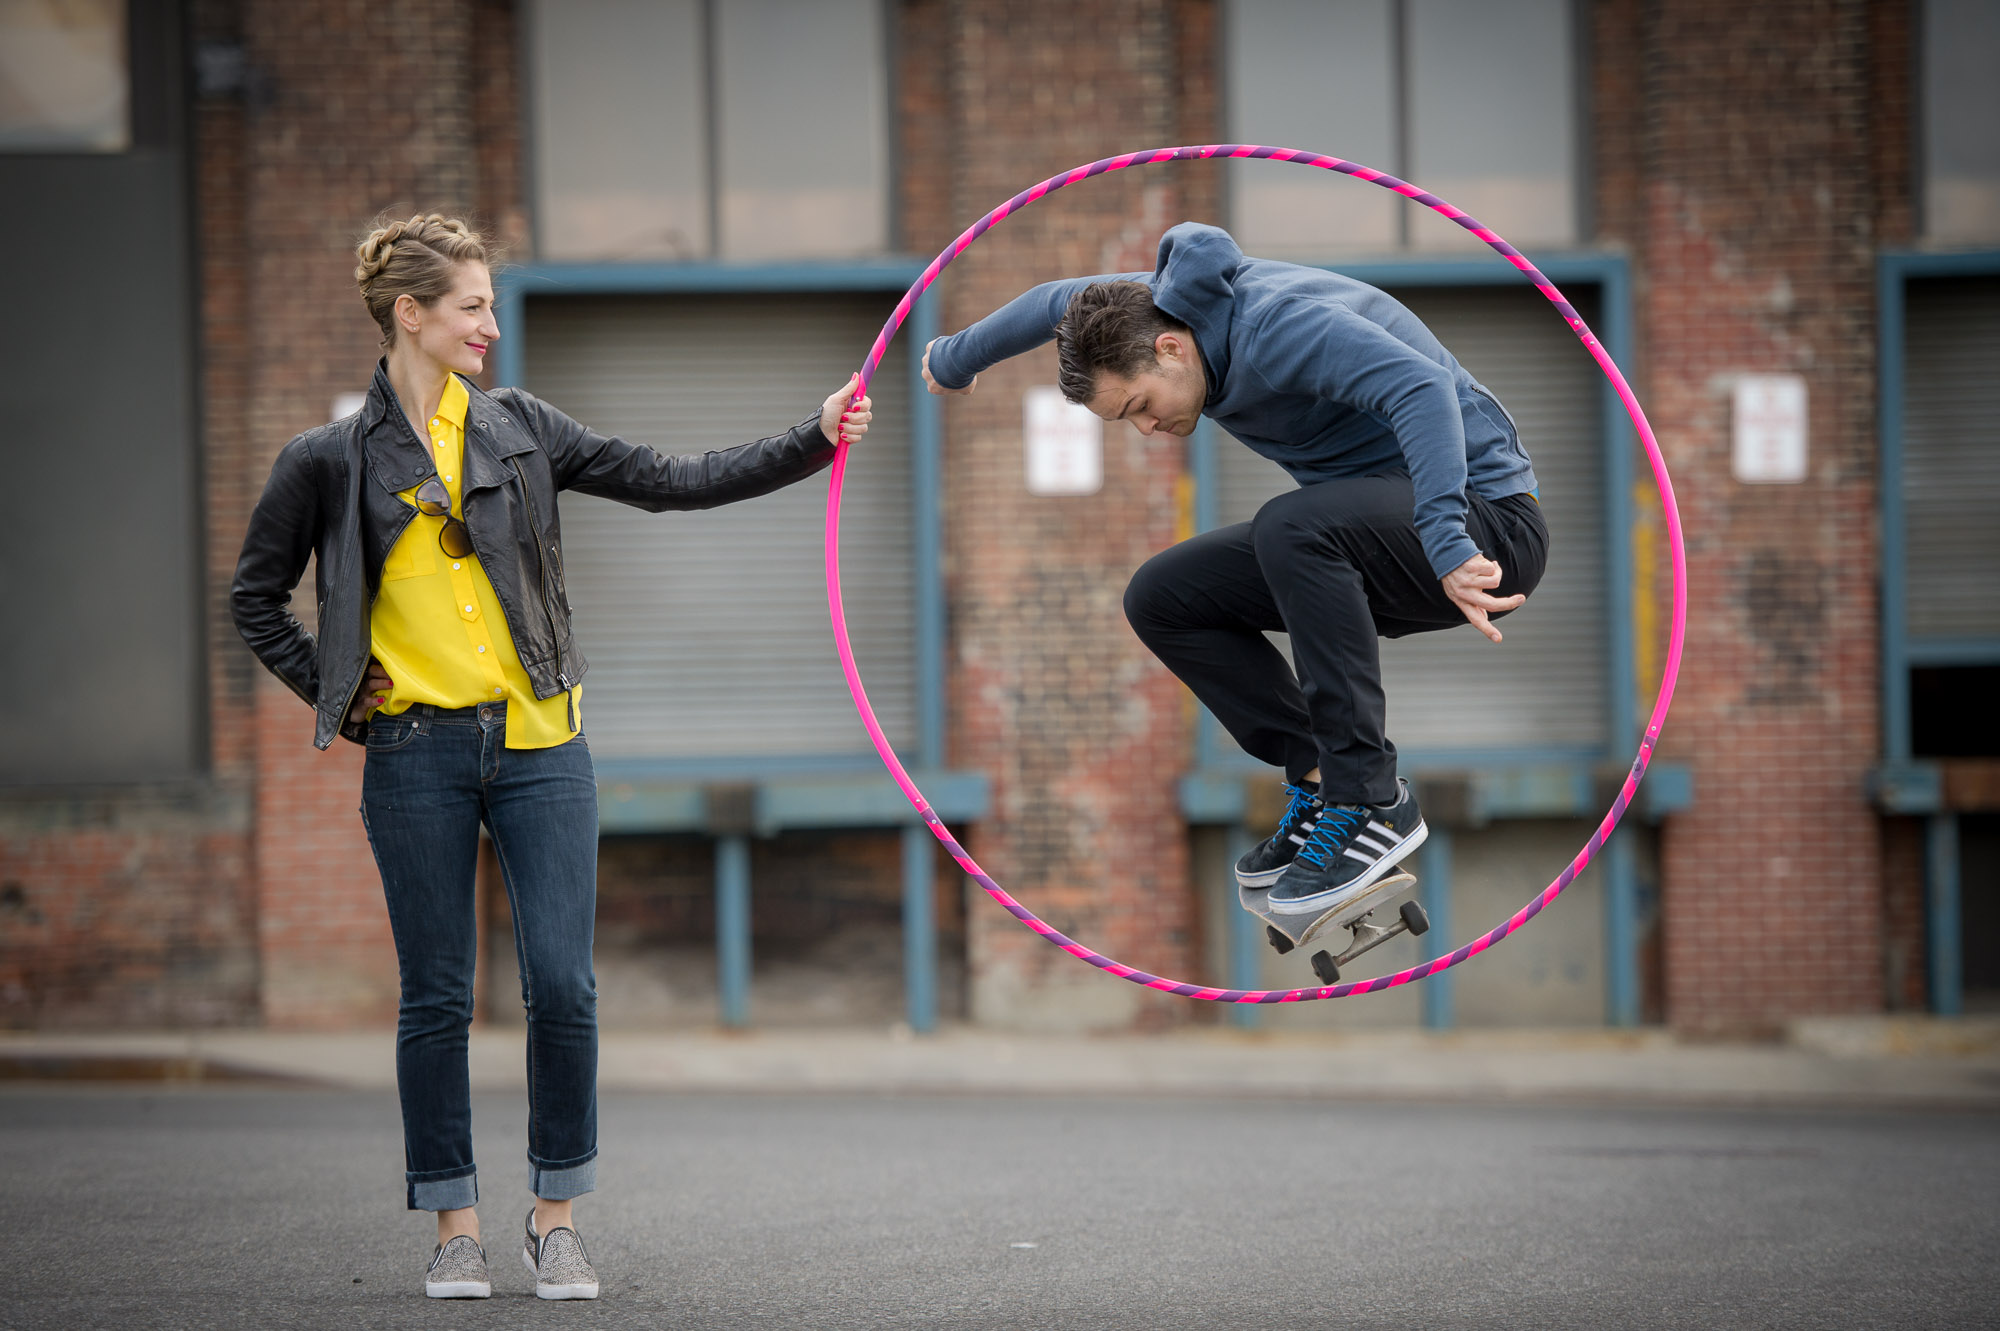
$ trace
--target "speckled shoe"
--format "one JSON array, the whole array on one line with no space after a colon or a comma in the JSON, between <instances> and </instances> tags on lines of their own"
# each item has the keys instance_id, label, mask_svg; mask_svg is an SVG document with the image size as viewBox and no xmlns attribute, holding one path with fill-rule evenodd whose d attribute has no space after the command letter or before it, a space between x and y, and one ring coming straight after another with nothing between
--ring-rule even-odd
<instances>
[{"instance_id":1,"label":"speckled shoe","mask_svg":"<svg viewBox=\"0 0 2000 1331\"><path fill-rule=\"evenodd\" d=\"M548 1300L575 1299L596 1299L599 1294L598 1277L588 1259L579 1236L569 1227L557 1226L546 1236L536 1236L532 1209L527 1217L523 1251L523 1261L536 1278L536 1296Z\"/></svg>"},{"instance_id":2,"label":"speckled shoe","mask_svg":"<svg viewBox=\"0 0 2000 1331\"><path fill-rule=\"evenodd\" d=\"M458 1235L436 1249L426 1275L425 1292L430 1298L489 1298L491 1293L486 1257L477 1241L466 1235Z\"/></svg>"}]
</instances>

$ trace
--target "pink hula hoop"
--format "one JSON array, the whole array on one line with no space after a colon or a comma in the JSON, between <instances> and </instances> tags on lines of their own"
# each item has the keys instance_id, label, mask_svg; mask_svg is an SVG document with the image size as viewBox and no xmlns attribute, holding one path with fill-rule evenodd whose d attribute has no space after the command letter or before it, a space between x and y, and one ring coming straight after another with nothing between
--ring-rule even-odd
<instances>
[{"instance_id":1,"label":"pink hula hoop","mask_svg":"<svg viewBox=\"0 0 2000 1331\"><path fill-rule=\"evenodd\" d=\"M1217 158L1247 158L1294 162L1355 177L1389 189L1454 221L1503 256L1551 302L1614 387L1646 450L1658 488L1672 552L1673 596L1670 638L1661 685L1627 778L1589 841L1546 888L1500 925L1450 953L1390 975L1332 985L1288 990L1236 990L1197 985L1145 973L1101 954L1061 934L1011 897L953 838L896 757L872 709L854 659L841 594L839 550L840 506L848 453L843 437L831 471L825 533L827 596L839 657L855 706L879 756L924 823L960 865L1000 906L1032 931L1077 958L1134 984L1203 1001L1258 1004L1321 1000L1382 990L1419 980L1472 958L1518 930L1562 893L1590 863L1629 806L1648 767L1670 705L1682 655L1687 598L1685 556L1680 519L1670 478L1656 437L1624 376L1573 306L1517 249L1461 210L1407 182L1349 161L1277 147L1223 144L1165 148L1107 158L1047 179L1004 203L980 219L934 259L897 304L862 365L860 393L865 393L890 343L919 299L947 266L996 223L1051 192L1090 177L1138 165Z\"/></svg>"}]
</instances>

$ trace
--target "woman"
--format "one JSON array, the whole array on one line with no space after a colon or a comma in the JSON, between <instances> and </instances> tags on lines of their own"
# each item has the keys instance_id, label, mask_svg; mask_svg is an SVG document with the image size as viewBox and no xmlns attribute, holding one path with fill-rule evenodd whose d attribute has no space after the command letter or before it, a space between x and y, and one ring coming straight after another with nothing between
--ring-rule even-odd
<instances>
[{"instance_id":1,"label":"woman","mask_svg":"<svg viewBox=\"0 0 2000 1331\"><path fill-rule=\"evenodd\" d=\"M430 1297L488 1297L490 1289L477 1218L466 1055L476 951L474 881L480 823L490 830L512 905L528 1023L530 1211L523 1251L542 1298L596 1298L599 1284L572 1222L572 1199L595 1188L597 1031L591 954L597 841L596 785L579 715L586 662L571 640L556 493L568 488L652 510L704 508L759 496L829 466L839 434L859 439L872 417L868 398L851 401L857 378L789 432L706 455L673 457L590 430L518 388L486 393L473 384L498 333L485 245L463 222L434 214L376 227L358 247L357 284L386 348L360 412L294 438L281 452L250 522L231 595L235 622L261 662L318 711L317 747L340 735L366 745L362 814L384 886L402 982L396 1059L406 1143L408 1207L436 1212L437 1240L425 1281ZM311 556L317 555L318 638L289 613L290 595Z\"/></svg>"}]
</instances>

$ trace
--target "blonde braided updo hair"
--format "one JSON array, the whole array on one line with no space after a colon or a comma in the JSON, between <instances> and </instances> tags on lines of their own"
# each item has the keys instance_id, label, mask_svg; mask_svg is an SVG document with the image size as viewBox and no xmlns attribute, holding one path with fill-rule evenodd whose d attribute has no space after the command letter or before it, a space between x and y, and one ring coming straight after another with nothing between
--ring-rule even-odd
<instances>
[{"instance_id":1,"label":"blonde braided updo hair","mask_svg":"<svg viewBox=\"0 0 2000 1331\"><path fill-rule=\"evenodd\" d=\"M406 294L427 307L450 293L458 264L489 261L485 240L462 220L433 213L392 221L381 218L356 248L355 279L367 310L383 332L381 346L392 346L396 333L394 309L397 299Z\"/></svg>"}]
</instances>

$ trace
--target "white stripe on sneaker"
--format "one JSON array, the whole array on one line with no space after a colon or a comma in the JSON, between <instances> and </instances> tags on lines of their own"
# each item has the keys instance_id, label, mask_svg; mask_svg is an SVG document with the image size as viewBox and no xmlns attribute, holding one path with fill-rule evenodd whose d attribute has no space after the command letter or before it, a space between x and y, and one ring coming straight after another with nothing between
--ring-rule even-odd
<instances>
[{"instance_id":1,"label":"white stripe on sneaker","mask_svg":"<svg viewBox=\"0 0 2000 1331\"><path fill-rule=\"evenodd\" d=\"M1356 834L1353 839L1353 843L1374 851L1380 854L1388 851L1393 843L1393 837L1390 843L1386 844L1365 834Z\"/></svg>"},{"instance_id":2,"label":"white stripe on sneaker","mask_svg":"<svg viewBox=\"0 0 2000 1331\"><path fill-rule=\"evenodd\" d=\"M1361 853L1350 847L1343 850L1343 854L1360 862L1365 865L1370 865L1376 863L1379 857Z\"/></svg>"}]
</instances>

